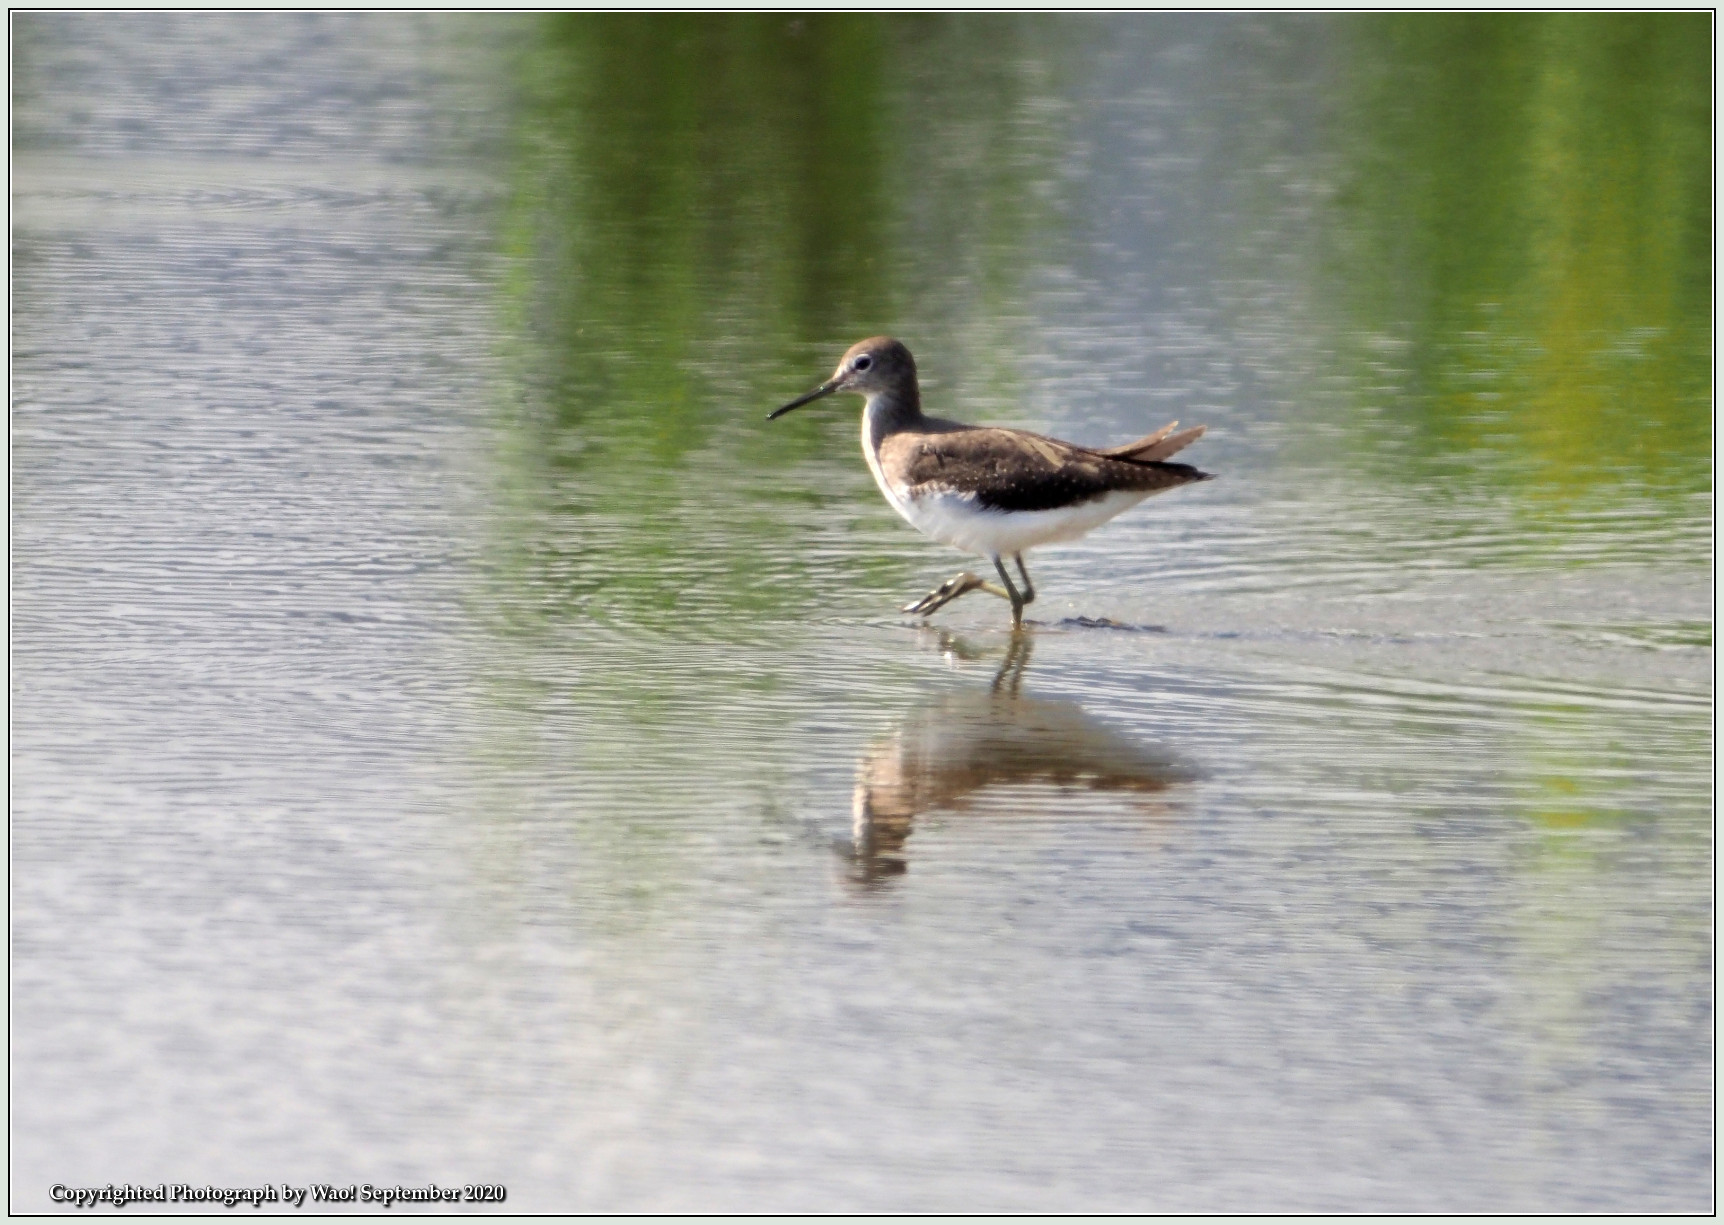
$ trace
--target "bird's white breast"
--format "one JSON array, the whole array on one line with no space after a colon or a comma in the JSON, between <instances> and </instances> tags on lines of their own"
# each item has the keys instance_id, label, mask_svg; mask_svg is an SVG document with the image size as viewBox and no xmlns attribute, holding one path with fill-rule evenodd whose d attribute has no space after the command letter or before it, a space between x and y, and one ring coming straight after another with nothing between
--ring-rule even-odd
<instances>
[{"instance_id":1,"label":"bird's white breast","mask_svg":"<svg viewBox=\"0 0 1724 1225\"><path fill-rule=\"evenodd\" d=\"M971 495L940 493L905 499L898 511L927 536L971 553L987 556L1010 556L1041 545L1077 539L1148 497L1148 491L1113 491L1081 504L1047 510L1002 512L981 507Z\"/></svg>"},{"instance_id":2,"label":"bird's white breast","mask_svg":"<svg viewBox=\"0 0 1724 1225\"><path fill-rule=\"evenodd\" d=\"M885 498L901 516L914 525L916 521L907 508L908 499L904 491L894 486L886 477L879 462L878 453L882 423L876 409L876 402L870 398L863 412L861 438L863 452L871 473Z\"/></svg>"}]
</instances>

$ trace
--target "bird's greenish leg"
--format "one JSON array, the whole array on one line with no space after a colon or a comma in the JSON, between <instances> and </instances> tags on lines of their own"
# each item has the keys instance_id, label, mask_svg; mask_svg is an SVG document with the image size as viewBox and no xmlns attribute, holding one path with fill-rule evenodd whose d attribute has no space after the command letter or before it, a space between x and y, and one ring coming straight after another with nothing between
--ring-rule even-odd
<instances>
[{"instance_id":1,"label":"bird's greenish leg","mask_svg":"<svg viewBox=\"0 0 1724 1225\"><path fill-rule=\"evenodd\" d=\"M934 590L920 600L904 607L902 612L925 616L941 608L970 591L981 590L1005 599L1012 605L1013 629L1022 628L1022 611L1035 597L1034 589L1022 561L1021 554L1013 554L1023 581L1024 591L1020 592L1010 577L1001 557L996 555L992 559L1002 585L997 586L968 571L961 573Z\"/></svg>"},{"instance_id":2,"label":"bird's greenish leg","mask_svg":"<svg viewBox=\"0 0 1724 1225\"><path fill-rule=\"evenodd\" d=\"M1016 588L1012 582L1001 558L997 555L992 559L1005 589L1004 593L1011 603L1014 630L1022 626L1022 610L1028 601Z\"/></svg>"},{"instance_id":3,"label":"bird's greenish leg","mask_svg":"<svg viewBox=\"0 0 1724 1225\"><path fill-rule=\"evenodd\" d=\"M1026 606L1035 600L1036 594L1029 576L1025 567L1021 553L1013 555L1019 573L1023 581L1022 603Z\"/></svg>"},{"instance_id":4,"label":"bird's greenish leg","mask_svg":"<svg viewBox=\"0 0 1724 1225\"><path fill-rule=\"evenodd\" d=\"M966 571L947 581L920 600L903 607L902 612L926 616L973 590L981 590L1016 603L1015 594L985 581L973 573Z\"/></svg>"}]
</instances>

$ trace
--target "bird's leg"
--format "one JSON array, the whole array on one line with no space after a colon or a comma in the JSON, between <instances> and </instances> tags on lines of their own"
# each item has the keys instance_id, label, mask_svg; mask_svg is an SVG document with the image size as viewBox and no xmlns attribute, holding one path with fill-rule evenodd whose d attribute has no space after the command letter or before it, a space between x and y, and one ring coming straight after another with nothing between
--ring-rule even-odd
<instances>
[{"instance_id":1,"label":"bird's leg","mask_svg":"<svg viewBox=\"0 0 1724 1225\"><path fill-rule=\"evenodd\" d=\"M1023 604L1026 606L1035 600L1036 594L1029 576L1025 567L1021 553L1013 555L1019 573L1023 581Z\"/></svg>"},{"instance_id":2,"label":"bird's leg","mask_svg":"<svg viewBox=\"0 0 1724 1225\"><path fill-rule=\"evenodd\" d=\"M966 571L947 581L920 600L903 607L902 612L919 615L928 615L970 591L982 590L1009 600L1015 600L1014 594L985 581L973 573Z\"/></svg>"},{"instance_id":3,"label":"bird's leg","mask_svg":"<svg viewBox=\"0 0 1724 1225\"><path fill-rule=\"evenodd\" d=\"M1001 558L997 554L992 559L1005 589L1004 593L1012 605L1013 629L1019 629L1022 624L1022 611L1028 600L1017 591L1010 578Z\"/></svg>"}]
</instances>

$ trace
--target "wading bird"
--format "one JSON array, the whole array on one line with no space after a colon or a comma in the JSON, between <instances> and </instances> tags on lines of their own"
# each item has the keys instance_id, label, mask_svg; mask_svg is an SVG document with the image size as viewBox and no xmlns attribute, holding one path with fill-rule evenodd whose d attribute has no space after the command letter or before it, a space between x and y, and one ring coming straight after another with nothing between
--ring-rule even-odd
<instances>
[{"instance_id":1,"label":"wading bird","mask_svg":"<svg viewBox=\"0 0 1724 1225\"><path fill-rule=\"evenodd\" d=\"M1076 539L1152 495L1212 476L1186 464L1164 462L1205 433L1202 425L1175 432L1177 422L1125 445L1099 450L1015 429L969 425L923 415L914 360L906 346L892 337L874 337L849 348L831 379L768 415L768 421L833 393L863 395L862 448L871 472L888 502L904 519L930 538L991 560L1000 580L999 587L966 570L901 611L926 616L974 589L989 592L1011 602L1014 628L1022 624L1022 611L1036 596L1021 554L1034 546ZM1011 557L1023 587L1015 585L1003 561Z\"/></svg>"}]
</instances>

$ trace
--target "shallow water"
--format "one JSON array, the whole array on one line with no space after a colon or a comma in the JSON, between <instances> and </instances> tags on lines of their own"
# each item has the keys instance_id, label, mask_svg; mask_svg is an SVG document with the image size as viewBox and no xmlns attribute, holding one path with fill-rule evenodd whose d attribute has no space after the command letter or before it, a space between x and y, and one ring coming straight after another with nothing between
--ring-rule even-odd
<instances>
[{"instance_id":1,"label":"shallow water","mask_svg":"<svg viewBox=\"0 0 1724 1225\"><path fill-rule=\"evenodd\" d=\"M13 1210L46 1209L51 1185L503 1182L515 1210L1709 1210L1712 1189L1710 353L1708 65L1691 19L390 18L22 15L15 22L12 560ZM1221 479L1159 498L1081 542L1031 556L1040 597L1022 637L978 594L919 626L892 611L967 564L893 518L856 453L854 404L832 401L767 426L764 412L819 382L851 339L890 329L916 348L932 408L1102 444L1181 418L1212 427L1188 457Z\"/></svg>"}]
</instances>

